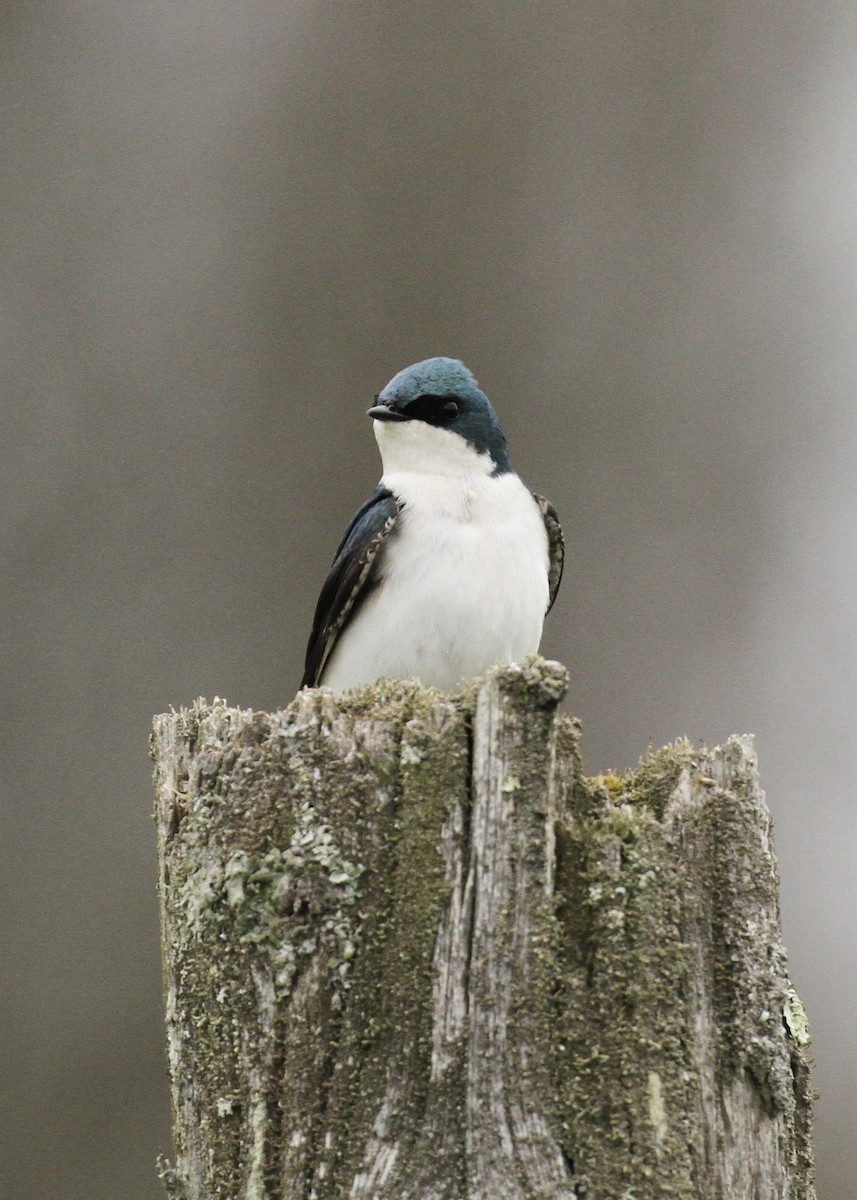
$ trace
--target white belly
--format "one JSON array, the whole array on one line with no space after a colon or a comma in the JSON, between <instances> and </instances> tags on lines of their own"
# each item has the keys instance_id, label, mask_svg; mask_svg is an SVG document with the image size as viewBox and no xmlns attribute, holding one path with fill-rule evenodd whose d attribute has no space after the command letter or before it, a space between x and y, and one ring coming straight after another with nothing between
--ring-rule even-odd
<instances>
[{"instance_id":1,"label":"white belly","mask_svg":"<svg viewBox=\"0 0 857 1200\"><path fill-rule=\"evenodd\" d=\"M514 473L493 478L484 476L464 480L412 474L388 475L382 481L405 503L385 552L382 583L367 597L337 643L322 677L322 684L339 692L383 677L415 679L427 686L449 689L496 664L514 661L538 649L548 600L548 541L541 514L530 493Z\"/></svg>"}]
</instances>

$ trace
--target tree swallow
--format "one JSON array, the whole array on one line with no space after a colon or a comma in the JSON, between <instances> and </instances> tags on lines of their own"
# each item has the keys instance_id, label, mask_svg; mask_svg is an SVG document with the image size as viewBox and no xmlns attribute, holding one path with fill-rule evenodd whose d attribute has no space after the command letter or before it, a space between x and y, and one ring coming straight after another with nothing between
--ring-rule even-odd
<instances>
[{"instance_id":1,"label":"tree swallow","mask_svg":"<svg viewBox=\"0 0 857 1200\"><path fill-rule=\"evenodd\" d=\"M319 599L308 645L302 686L327 686L337 693L384 677L420 681L423 685L448 690L494 665L511 662L538 649L545 615L552 605L560 584L564 553L562 532L554 507L529 491L510 466L506 442L493 408L470 371L459 360L435 356L396 373L369 410L384 469L379 486L354 517L339 546Z\"/></svg>"}]
</instances>

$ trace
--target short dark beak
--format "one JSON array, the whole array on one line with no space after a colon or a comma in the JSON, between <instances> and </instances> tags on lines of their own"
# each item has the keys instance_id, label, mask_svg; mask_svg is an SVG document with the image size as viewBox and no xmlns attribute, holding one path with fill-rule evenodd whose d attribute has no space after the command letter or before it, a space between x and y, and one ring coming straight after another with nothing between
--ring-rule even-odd
<instances>
[{"instance_id":1,"label":"short dark beak","mask_svg":"<svg viewBox=\"0 0 857 1200\"><path fill-rule=\"evenodd\" d=\"M400 421L407 420L406 416L400 412L384 404L378 404L367 410L367 415L377 420L386 421Z\"/></svg>"}]
</instances>

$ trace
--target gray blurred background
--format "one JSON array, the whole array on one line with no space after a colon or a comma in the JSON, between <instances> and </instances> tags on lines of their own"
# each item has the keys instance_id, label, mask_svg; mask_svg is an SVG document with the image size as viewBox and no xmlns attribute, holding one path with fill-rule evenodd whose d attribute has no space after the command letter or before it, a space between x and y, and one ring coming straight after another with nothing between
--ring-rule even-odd
<instances>
[{"instance_id":1,"label":"gray blurred background","mask_svg":"<svg viewBox=\"0 0 857 1200\"><path fill-rule=\"evenodd\" d=\"M781 863L783 919L794 981L810 1012L817 1060L819 1189L822 1200L853 1196L857 1153L855 693L857 552L857 9L850 3L716 0L712 3L305 3L247 0L60 3L12 2L2 13L2 531L3 1071L5 1149L0 1194L25 1200L156 1200L155 1153L169 1150L147 739L151 714L204 695L255 708L282 707L295 693L314 601L339 534L380 473L365 407L396 369L430 354L462 356L497 405L518 471L557 505L567 530L569 566L543 649L571 667L570 709L584 720L586 770L625 769L648 747L684 734L713 743L736 731L755 731Z\"/></svg>"}]
</instances>

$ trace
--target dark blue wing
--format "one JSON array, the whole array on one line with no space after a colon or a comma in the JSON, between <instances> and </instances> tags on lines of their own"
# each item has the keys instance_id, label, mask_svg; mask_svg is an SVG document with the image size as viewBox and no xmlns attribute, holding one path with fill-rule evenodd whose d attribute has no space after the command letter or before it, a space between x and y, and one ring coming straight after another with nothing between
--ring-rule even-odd
<instances>
[{"instance_id":1,"label":"dark blue wing","mask_svg":"<svg viewBox=\"0 0 857 1200\"><path fill-rule=\"evenodd\" d=\"M301 687L315 687L322 682L324 668L338 638L356 611L357 602L378 583L378 556L384 543L393 531L401 505L387 488L379 485L370 499L359 509L345 533L335 554L331 569L321 591L306 652L305 669Z\"/></svg>"},{"instance_id":2,"label":"dark blue wing","mask_svg":"<svg viewBox=\"0 0 857 1200\"><path fill-rule=\"evenodd\" d=\"M534 494L534 498L540 509L548 537L549 547L549 601L547 611L551 609L559 589L563 571L564 559L564 541L563 534L556 510L550 502L538 494Z\"/></svg>"}]
</instances>

